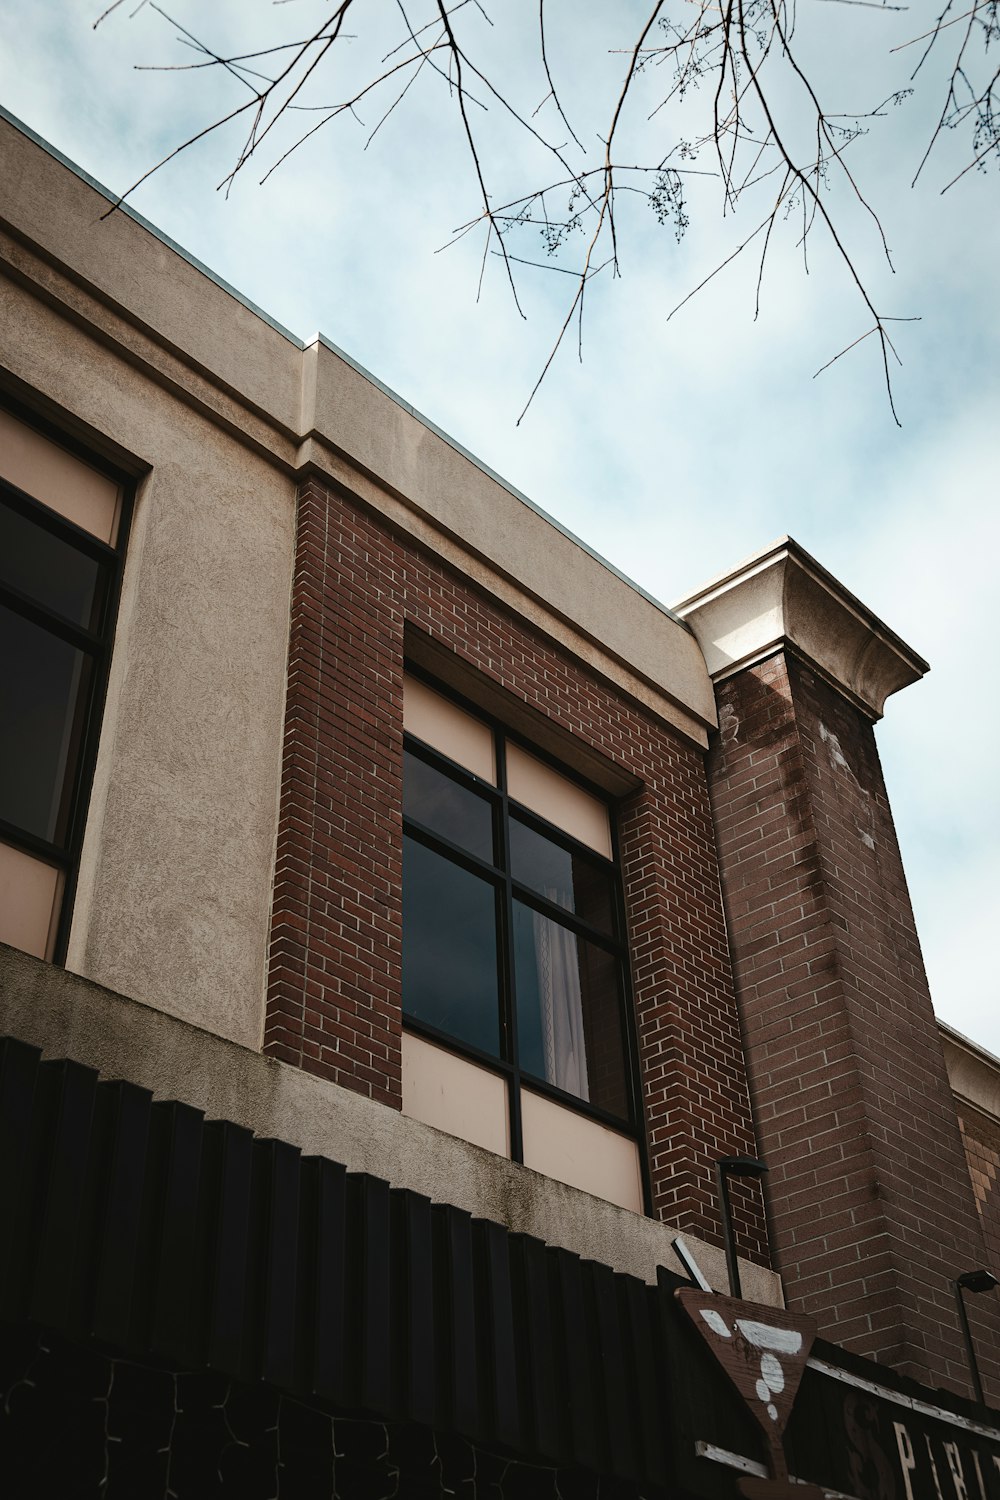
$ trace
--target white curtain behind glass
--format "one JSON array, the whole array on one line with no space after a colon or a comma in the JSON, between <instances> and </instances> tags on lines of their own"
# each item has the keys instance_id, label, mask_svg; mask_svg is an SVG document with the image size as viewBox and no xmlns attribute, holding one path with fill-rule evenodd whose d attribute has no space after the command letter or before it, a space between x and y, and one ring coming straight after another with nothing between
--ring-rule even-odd
<instances>
[{"instance_id":1,"label":"white curtain behind glass","mask_svg":"<svg viewBox=\"0 0 1000 1500\"><path fill-rule=\"evenodd\" d=\"M582 1000L576 940L572 932L536 913L533 921L546 1078L549 1082L581 1099L589 1100L589 1093L582 1010ZM546 888L545 895L551 900L565 904L565 897L555 888Z\"/></svg>"}]
</instances>

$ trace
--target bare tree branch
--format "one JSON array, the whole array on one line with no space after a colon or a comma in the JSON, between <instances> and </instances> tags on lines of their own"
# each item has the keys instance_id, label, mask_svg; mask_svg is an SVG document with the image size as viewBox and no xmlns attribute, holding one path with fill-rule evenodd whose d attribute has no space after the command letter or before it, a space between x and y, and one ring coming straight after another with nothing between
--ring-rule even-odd
<instances>
[{"instance_id":1,"label":"bare tree branch","mask_svg":"<svg viewBox=\"0 0 1000 1500\"><path fill-rule=\"evenodd\" d=\"M262 182L323 129L372 99L379 110L364 149L402 107L421 109L444 84L479 202L479 208L456 227L447 245L483 229L477 296L493 259L501 260L516 310L525 317L514 268L547 269L572 278L548 355L518 421L524 418L574 323L581 353L586 289L603 270L621 275L625 225L632 225L632 204L645 204L679 241L688 229L691 193L705 176L721 186L723 216L752 213L753 229L672 310L670 318L754 243L758 246L753 317L759 317L766 266L780 238L802 252L802 271L810 272L809 237L829 242L852 294L862 304L867 331L822 366L823 371L872 335L878 340L889 406L897 423L889 362L898 360L868 275L869 244L892 270L886 235L847 150L911 90L893 94L873 109L828 111L799 52L793 0L655 0L629 44L608 52L625 63L610 97L603 130L583 130L579 97L571 103L572 78L554 50L547 0L539 1L524 90L538 105L526 104L492 52L493 22L480 0L396 0L401 38L380 40L381 60L323 102L318 80L332 74L331 57L350 67L346 16L357 20L359 38L371 38L377 8L363 0L331 0L320 26L299 40L225 50L195 36L152 0L139 0L132 14L148 6L174 28L179 44L197 54L194 61L156 64L156 71L218 74L248 95L183 141L140 177L115 206L180 153L240 120L246 132L219 187L228 192L247 163L269 150ZM890 50L924 44L910 81L914 88L934 50L954 46L943 103L913 181L919 178L944 130L967 132L972 145L967 161L941 191L1000 156L1000 69L982 65L991 45L1000 42L1000 0L943 0L935 25ZM537 161L526 184L510 181L510 132ZM867 0L836 0L843 5L898 13L908 7ZM541 236L545 258L524 253L525 237ZM600 162L586 166L586 141L601 140ZM124 1L113 0L93 23L100 26ZM642 127L644 144L633 156L633 134ZM569 135L563 141L550 136L558 121ZM581 253L573 258L569 246L579 233ZM758 202L769 193L763 217Z\"/></svg>"},{"instance_id":2,"label":"bare tree branch","mask_svg":"<svg viewBox=\"0 0 1000 1500\"><path fill-rule=\"evenodd\" d=\"M456 73L458 98L464 131L474 165L482 196L484 210L490 226L486 244L488 249L490 233L495 234L501 249L514 302L521 317L525 316L519 300L512 270L503 236L494 219L474 137L465 107L464 91L462 86L461 55L456 43L447 9L442 0L437 0L438 8L454 58Z\"/></svg>"},{"instance_id":3,"label":"bare tree branch","mask_svg":"<svg viewBox=\"0 0 1000 1500\"><path fill-rule=\"evenodd\" d=\"M539 0L539 29L541 56L546 77L549 84L550 95L560 116L568 129L574 141L581 151L586 150L574 131L563 109L551 74L546 47L544 17L544 0Z\"/></svg>"}]
</instances>

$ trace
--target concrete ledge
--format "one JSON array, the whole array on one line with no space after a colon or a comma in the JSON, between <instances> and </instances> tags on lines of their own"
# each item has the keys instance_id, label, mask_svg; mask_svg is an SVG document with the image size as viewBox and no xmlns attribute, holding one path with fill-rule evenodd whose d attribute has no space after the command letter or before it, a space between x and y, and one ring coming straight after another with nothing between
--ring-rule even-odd
<instances>
[{"instance_id":1,"label":"concrete ledge","mask_svg":"<svg viewBox=\"0 0 1000 1500\"><path fill-rule=\"evenodd\" d=\"M920 679L930 666L790 537L784 537L675 605L675 612L691 626L701 646L713 681L723 680L767 657L788 644L873 720L882 717L884 701L892 693Z\"/></svg>"},{"instance_id":2,"label":"concrete ledge","mask_svg":"<svg viewBox=\"0 0 1000 1500\"><path fill-rule=\"evenodd\" d=\"M492 592L496 591L480 565L517 585L518 590L573 627L608 656L664 694L695 720L695 735L716 725L715 702L699 647L689 630L661 605L529 501L328 346L320 341L305 351L303 429L309 436L300 453L300 466L310 462L330 473L330 449L377 482L387 495L374 499L378 510L410 529L404 517L392 514L391 497L396 497L410 513L431 525L444 544L457 542L464 551L463 568Z\"/></svg>"},{"instance_id":3,"label":"concrete ledge","mask_svg":"<svg viewBox=\"0 0 1000 1500\"><path fill-rule=\"evenodd\" d=\"M716 721L714 699L698 643L673 614L324 338L306 347L132 211L107 214L113 196L0 111L0 228L10 240L7 274L168 390L218 423L237 444L254 447L284 469L304 473L313 468L343 485L391 522L423 540L500 599L606 674L703 748ZM52 401L53 391L27 367L17 372L25 387ZM148 468L149 454L133 451L134 467ZM16 328L7 341L18 348Z\"/></svg>"},{"instance_id":4,"label":"concrete ledge","mask_svg":"<svg viewBox=\"0 0 1000 1500\"><path fill-rule=\"evenodd\" d=\"M1000 1125L1000 1060L961 1034L939 1021L938 1025L949 1082L953 1092L959 1100L972 1105Z\"/></svg>"},{"instance_id":5,"label":"concrete ledge","mask_svg":"<svg viewBox=\"0 0 1000 1500\"><path fill-rule=\"evenodd\" d=\"M148 1089L159 1099L175 1099L248 1128L261 1137L282 1139L313 1155L323 1155L356 1172L364 1172L499 1223L653 1283L658 1264L685 1275L670 1245L674 1230L570 1188L283 1063L268 1058L0 944L0 1031L40 1048L47 1057L73 1059L111 1078L123 1078ZM769 1305L783 1305L778 1275L741 1260L744 1295ZM685 1239L713 1286L726 1289L723 1252L685 1232Z\"/></svg>"}]
</instances>

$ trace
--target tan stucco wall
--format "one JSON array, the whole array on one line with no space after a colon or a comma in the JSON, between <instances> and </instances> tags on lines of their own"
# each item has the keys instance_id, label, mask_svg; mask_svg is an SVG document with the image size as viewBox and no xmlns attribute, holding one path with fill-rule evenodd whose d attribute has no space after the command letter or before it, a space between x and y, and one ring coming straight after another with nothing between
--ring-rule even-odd
<instances>
[{"instance_id":1,"label":"tan stucco wall","mask_svg":"<svg viewBox=\"0 0 1000 1500\"><path fill-rule=\"evenodd\" d=\"M223 1040L0 944L0 1029L40 1048L47 1057L72 1059L97 1069L106 1078L125 1078L151 1090L157 1098L181 1100L216 1118L233 1121L264 1137L288 1141L307 1154L317 1154L443 1202L653 1282L658 1264L685 1274L672 1247L673 1229L553 1180L298 1069ZM771 1305L783 1305L779 1276L741 1259L740 1266L744 1296ZM685 1232L684 1240L716 1289L726 1289L724 1252Z\"/></svg>"},{"instance_id":2,"label":"tan stucco wall","mask_svg":"<svg viewBox=\"0 0 1000 1500\"><path fill-rule=\"evenodd\" d=\"M77 327L21 288L7 287L0 308L0 337L10 370L152 469L138 487L113 663L67 958L69 968L245 1044L258 1046L262 1028L264 980L280 764L290 584L294 542L294 481Z\"/></svg>"},{"instance_id":3,"label":"tan stucco wall","mask_svg":"<svg viewBox=\"0 0 1000 1500\"><path fill-rule=\"evenodd\" d=\"M112 307L128 309L136 327L156 338L210 376L212 383L240 394L245 401L289 431L298 430L301 409L300 352L295 345L125 213L103 218L111 205L86 182L4 119L0 119L0 216L25 242L41 244L57 265L72 268L74 278Z\"/></svg>"}]
</instances>

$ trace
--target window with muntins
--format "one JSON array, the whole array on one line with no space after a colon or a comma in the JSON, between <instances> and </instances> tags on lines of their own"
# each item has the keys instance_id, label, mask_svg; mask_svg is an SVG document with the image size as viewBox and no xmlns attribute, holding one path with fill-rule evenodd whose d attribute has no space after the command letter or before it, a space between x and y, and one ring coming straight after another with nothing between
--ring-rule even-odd
<instances>
[{"instance_id":1,"label":"window with muntins","mask_svg":"<svg viewBox=\"0 0 1000 1500\"><path fill-rule=\"evenodd\" d=\"M78 856L105 686L119 570L119 539L123 490L118 480L91 466L6 410L0 409L0 940L44 958L61 958L65 946L69 887Z\"/></svg>"},{"instance_id":2,"label":"window with muntins","mask_svg":"<svg viewBox=\"0 0 1000 1500\"><path fill-rule=\"evenodd\" d=\"M563 1179L641 1211L643 1195L628 1009L624 917L608 805L498 726L416 677L407 676L404 764L403 1012L410 1039L410 1069L404 1051L404 1110Z\"/></svg>"}]
</instances>

